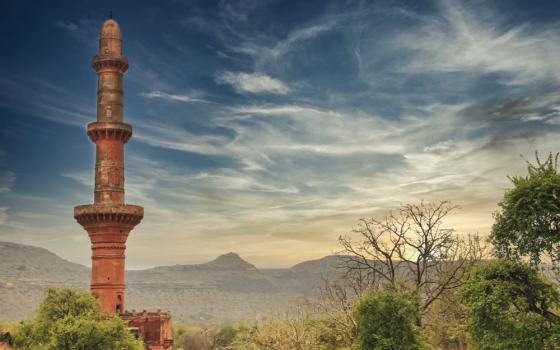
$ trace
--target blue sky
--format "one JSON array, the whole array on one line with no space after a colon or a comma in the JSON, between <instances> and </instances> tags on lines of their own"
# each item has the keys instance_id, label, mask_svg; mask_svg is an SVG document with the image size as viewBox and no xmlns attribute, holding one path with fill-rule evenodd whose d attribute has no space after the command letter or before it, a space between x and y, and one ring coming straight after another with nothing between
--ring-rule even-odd
<instances>
[{"instance_id":1,"label":"blue sky","mask_svg":"<svg viewBox=\"0 0 560 350\"><path fill-rule=\"evenodd\" d=\"M136 130L127 147L127 202L145 206L145 219L130 235L127 252L129 266L135 268L166 264L201 262L233 250L259 266L284 266L337 251L337 237L350 231L360 217L379 216L401 204L423 200L450 200L461 207L447 222L461 233L489 233L493 212L508 185L507 175L525 173L522 156L531 160L536 149L543 153L559 151L560 111L560 6L552 1L321 1L55 1L8 1L2 2L0 88L0 239L45 247L72 261L89 265L90 253L87 235L72 217L73 206L92 202L94 149L85 133L85 125L95 119L96 76L89 63L96 52L99 28L110 8L121 27L130 68L125 77L125 118Z\"/></svg>"}]
</instances>

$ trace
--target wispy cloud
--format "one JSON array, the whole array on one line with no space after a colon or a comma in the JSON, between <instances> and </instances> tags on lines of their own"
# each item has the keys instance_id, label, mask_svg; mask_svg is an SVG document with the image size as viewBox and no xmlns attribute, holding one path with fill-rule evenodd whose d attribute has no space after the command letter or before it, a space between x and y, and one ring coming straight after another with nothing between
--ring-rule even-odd
<instances>
[{"instance_id":1,"label":"wispy cloud","mask_svg":"<svg viewBox=\"0 0 560 350\"><path fill-rule=\"evenodd\" d=\"M92 172L88 171L83 171L81 172L63 173L62 176L75 181L80 184L87 187L92 187L94 182L94 177Z\"/></svg>"},{"instance_id":2,"label":"wispy cloud","mask_svg":"<svg viewBox=\"0 0 560 350\"><path fill-rule=\"evenodd\" d=\"M70 21L57 21L56 24L59 27L70 32L75 32L79 30L80 29L78 25L78 24L75 23Z\"/></svg>"},{"instance_id":3,"label":"wispy cloud","mask_svg":"<svg viewBox=\"0 0 560 350\"><path fill-rule=\"evenodd\" d=\"M219 188L225 190L260 192L271 193L271 192L282 193L290 193L294 194L298 192L298 189L293 186L290 186L283 188L278 187L270 184L262 183L254 178L246 176L239 176L242 174L234 175L220 175L204 173L200 173L193 178L197 181L203 181L211 188Z\"/></svg>"},{"instance_id":4,"label":"wispy cloud","mask_svg":"<svg viewBox=\"0 0 560 350\"><path fill-rule=\"evenodd\" d=\"M94 48L98 44L93 40L90 39L98 33L99 28L99 24L96 20L89 18L82 18L76 21L72 20L59 20L54 23L59 28L63 30L76 40L85 46L90 48Z\"/></svg>"},{"instance_id":5,"label":"wispy cloud","mask_svg":"<svg viewBox=\"0 0 560 350\"><path fill-rule=\"evenodd\" d=\"M262 93L286 94L291 90L286 84L279 80L263 74L255 73L247 73L226 71L216 74L216 82L223 84L230 84L237 92Z\"/></svg>"},{"instance_id":6,"label":"wispy cloud","mask_svg":"<svg viewBox=\"0 0 560 350\"><path fill-rule=\"evenodd\" d=\"M198 102L207 103L208 101L199 97L196 95L174 94L167 93L160 91L152 91L150 92L145 92L141 94L144 97L150 99L161 99L169 101L183 102L188 103Z\"/></svg>"},{"instance_id":7,"label":"wispy cloud","mask_svg":"<svg viewBox=\"0 0 560 350\"><path fill-rule=\"evenodd\" d=\"M88 108L81 104L82 98L75 96L72 92L48 82L35 78L24 79L12 77L2 77L0 80L0 104L29 116L48 120L53 122L83 127L86 124L91 121L91 117L94 106ZM69 99L73 99L73 103L68 103ZM26 98L34 95L33 99Z\"/></svg>"},{"instance_id":8,"label":"wispy cloud","mask_svg":"<svg viewBox=\"0 0 560 350\"><path fill-rule=\"evenodd\" d=\"M194 28L211 34L222 43L223 49L216 52L219 56L230 58L229 53L241 54L250 57L254 62L256 71L261 72L266 71L267 66L277 63L301 43L307 42L334 28L336 23L331 15L326 18L314 19L313 23L305 24L278 35L267 35L261 31L247 25L252 11L261 7L266 6L265 2L255 2L248 6L245 2L220 4L216 18L204 18L197 16L189 16L180 23L190 28Z\"/></svg>"},{"instance_id":9,"label":"wispy cloud","mask_svg":"<svg viewBox=\"0 0 560 350\"><path fill-rule=\"evenodd\" d=\"M179 126L164 126L151 122L141 122L136 124L137 127L136 138L140 141L153 146L187 152L209 155L221 155L227 152L226 145L232 141L231 137L223 135L216 135L212 134L208 135L194 133L190 132Z\"/></svg>"},{"instance_id":10,"label":"wispy cloud","mask_svg":"<svg viewBox=\"0 0 560 350\"><path fill-rule=\"evenodd\" d=\"M284 247L308 247L313 244L313 250L333 248L337 236L349 229L357 217L380 214L407 201L450 199L465 209L453 219L454 227L463 232L487 232L502 189L508 186L506 175L524 171L519 153L531 154L532 149L553 150L554 130L527 133L527 129L555 120L558 103L554 93L529 94L518 89L515 96L499 95L497 90L491 98L481 98L470 91L479 78L492 73L504 74L507 84L532 84L530 77L546 77L545 51L538 49L551 29L539 31L490 25L480 21L474 8L442 4L437 13L422 15L408 11L391 11L391 19L399 23L405 16L407 25L397 26L389 31L353 14L325 17L276 37L241 29L231 20L226 23L196 22L222 39L220 51L250 59L254 73L240 71L238 67L228 67L214 74L215 82L231 86L244 97L231 106L217 103L196 125L206 132L201 133L183 125L188 109L177 111L177 117L162 124L137 123L137 139L152 146L223 159L217 166L195 171L190 164L170 163L133 166L139 159L129 162L127 183L130 198L146 205L146 213L154 213L144 228L150 232L163 230L172 239L206 242L206 235L218 233L239 250L263 247L262 235ZM291 66L294 53L314 47L322 35L337 30L353 41L337 48L335 59L356 65L357 75L344 76L348 80L366 79L370 86L346 92L334 79L323 86L311 86L305 74L298 75L313 92L303 91L293 76L283 75L278 65ZM369 30L386 37L378 42L363 34ZM325 52L325 67L331 67L334 52ZM468 75L462 81L444 75L456 73ZM522 67L533 55L540 56L530 67ZM327 78L331 72L326 69L321 73ZM458 92L451 100L449 91ZM245 23L241 15L236 20ZM342 17L344 26L337 22Z\"/></svg>"},{"instance_id":11,"label":"wispy cloud","mask_svg":"<svg viewBox=\"0 0 560 350\"><path fill-rule=\"evenodd\" d=\"M230 46L230 50L245 54L253 58L257 69L261 69L276 63L294 48L297 44L314 38L325 32L333 28L334 22L329 20L324 23L312 25L297 29L290 32L285 38L277 40L272 40L272 44L260 44L256 37L247 36L243 42L237 46Z\"/></svg>"},{"instance_id":12,"label":"wispy cloud","mask_svg":"<svg viewBox=\"0 0 560 350\"><path fill-rule=\"evenodd\" d=\"M541 20L508 2L437 1L427 8L392 2L331 2L314 7L295 5L302 13L280 13L266 1L221 2L207 11L192 4L183 22L163 21L159 31L144 35L142 26L131 27L139 33L126 33L126 53L134 64L127 73L126 110L136 134L127 148L126 199L146 207L146 218L135 230L128 256L136 264L185 263L185 255L200 262L226 250L260 258L254 262L270 265L287 265L286 250L293 262L330 253L336 246L336 236L349 230L359 216L380 215L405 202L448 199L463 207L450 222L458 231L487 233L492 223L492 213L508 184L507 175L526 173L520 154L530 158L535 150L557 152L560 129L560 99L557 92L560 74L553 58L559 55L559 22L552 17ZM82 127L95 116L92 95L76 98L72 87L84 83L32 77L19 78L16 74L0 79L0 103L18 113ZM76 226L69 213L78 200L90 200L93 183L92 164L79 163L65 169L64 183L79 190L56 202L61 208L44 214L67 221L52 226L58 237L75 237ZM0 178L2 200L8 196L10 237L27 237L28 241L50 230L37 224L48 195L39 202L13 192ZM62 21L56 25L67 40L69 35L95 46L99 22L91 31L86 21ZM155 243L164 254L147 254ZM83 144L66 152L84 152L86 137ZM7 236L6 224L0 234Z\"/></svg>"},{"instance_id":13,"label":"wispy cloud","mask_svg":"<svg viewBox=\"0 0 560 350\"><path fill-rule=\"evenodd\" d=\"M560 68L554 62L553 57L560 56L560 28L553 26L537 28L527 23L508 26L503 24L502 16L488 4L482 9L472 5L455 1L441 1L440 5L442 17L424 17L418 27L413 31L405 31L393 42L411 53L410 62L404 67L410 72L464 72L505 73L504 82L513 85L533 83L539 80L550 80L560 81Z\"/></svg>"}]
</instances>

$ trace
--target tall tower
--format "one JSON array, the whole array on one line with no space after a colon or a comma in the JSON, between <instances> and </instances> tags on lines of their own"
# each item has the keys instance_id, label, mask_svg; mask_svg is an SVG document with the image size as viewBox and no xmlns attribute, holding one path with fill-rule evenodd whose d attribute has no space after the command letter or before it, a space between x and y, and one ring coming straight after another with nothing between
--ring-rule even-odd
<instances>
[{"instance_id":1,"label":"tall tower","mask_svg":"<svg viewBox=\"0 0 560 350\"><path fill-rule=\"evenodd\" d=\"M87 125L87 134L96 147L94 204L75 206L74 217L88 233L92 244L92 267L91 290L100 300L102 312L122 314L125 309L125 255L126 243L129 233L143 218L143 207L125 204L124 175L124 145L132 136L132 126L123 122L124 116L123 89L123 77L128 67L128 61L122 54L122 43L120 27L111 17L103 23L100 33L99 52L93 59L92 65L98 76L97 103L97 120Z\"/></svg>"}]
</instances>

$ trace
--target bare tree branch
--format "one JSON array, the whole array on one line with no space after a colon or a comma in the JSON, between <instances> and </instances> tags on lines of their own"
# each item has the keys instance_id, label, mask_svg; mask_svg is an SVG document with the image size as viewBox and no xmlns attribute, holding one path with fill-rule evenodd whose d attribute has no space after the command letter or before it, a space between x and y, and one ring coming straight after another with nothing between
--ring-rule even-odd
<instances>
[{"instance_id":1,"label":"bare tree branch","mask_svg":"<svg viewBox=\"0 0 560 350\"><path fill-rule=\"evenodd\" d=\"M458 207L446 201L434 203L406 204L381 220L360 218L357 228L351 231L360 239L355 240L347 236L338 238L343 250L341 251L346 278L360 278L361 283L367 275L369 288L374 288L386 283L395 284L399 282L410 283L419 289L423 300L422 307L424 311L446 291L460 287L464 281L469 267L476 262L481 260L485 254L484 248L478 235L458 236L454 230L443 226L444 219Z\"/></svg>"}]
</instances>

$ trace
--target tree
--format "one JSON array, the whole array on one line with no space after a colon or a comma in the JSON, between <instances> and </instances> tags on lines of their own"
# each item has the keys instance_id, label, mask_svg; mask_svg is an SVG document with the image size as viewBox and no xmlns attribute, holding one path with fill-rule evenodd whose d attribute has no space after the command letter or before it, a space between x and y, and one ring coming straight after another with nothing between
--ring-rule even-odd
<instances>
[{"instance_id":1,"label":"tree","mask_svg":"<svg viewBox=\"0 0 560 350\"><path fill-rule=\"evenodd\" d=\"M135 339L128 331L126 323L116 316L100 315L98 301L88 293L70 289L48 289L36 316L31 320L23 323L14 340L17 349L66 350L144 350L143 343Z\"/></svg>"},{"instance_id":2,"label":"tree","mask_svg":"<svg viewBox=\"0 0 560 350\"><path fill-rule=\"evenodd\" d=\"M464 350L468 349L468 335L466 330L467 320L467 316L465 308L461 305L457 290L449 290L442 294L440 298L434 302L427 312L423 315L422 326L422 333L431 345L438 349L459 350Z\"/></svg>"},{"instance_id":3,"label":"tree","mask_svg":"<svg viewBox=\"0 0 560 350\"><path fill-rule=\"evenodd\" d=\"M473 272L465 284L460 290L461 299L467 310L468 318L468 329L472 345L481 350L545 350L560 349L560 316L552 310L560 306L560 294L553 285L543 280L535 270L525 264L511 260L498 260L478 265L473 268Z\"/></svg>"},{"instance_id":4,"label":"tree","mask_svg":"<svg viewBox=\"0 0 560 350\"><path fill-rule=\"evenodd\" d=\"M323 320L328 320L329 326L329 334L336 339L338 344L348 344L352 343L356 326L353 309L356 297L363 294L364 290L361 285L357 284L360 280L355 279L340 279L334 282L327 279L323 279L323 285L319 290L319 297L308 303L313 304L315 313L322 315Z\"/></svg>"},{"instance_id":5,"label":"tree","mask_svg":"<svg viewBox=\"0 0 560 350\"><path fill-rule=\"evenodd\" d=\"M367 293L359 298L354 308L355 318L357 322L356 335L352 348L356 350L413 350L426 349L427 347L422 341L415 325L416 320L420 317L418 310L419 298L417 292L412 290L398 290L394 285L388 285L380 291Z\"/></svg>"},{"instance_id":6,"label":"tree","mask_svg":"<svg viewBox=\"0 0 560 350\"><path fill-rule=\"evenodd\" d=\"M528 163L528 175L524 177L509 177L514 187L505 193L503 201L499 203L500 210L495 213L495 220L490 237L491 241L494 245L499 256L515 258L528 257L533 264L539 264L544 254L555 264L560 263L560 176L557 165L559 153L554 158L551 153L543 163L536 153L536 164Z\"/></svg>"},{"instance_id":7,"label":"tree","mask_svg":"<svg viewBox=\"0 0 560 350\"><path fill-rule=\"evenodd\" d=\"M352 231L362 239L356 242L348 237L340 237L339 240L343 248L344 266L348 276L362 281L367 280L371 287L378 287L384 283L394 284L403 281L416 287L420 292L422 299L420 306L422 311L426 311L445 291L455 289L463 283L469 266L480 260L484 251L477 236L467 236L462 240L452 229L442 227L444 218L457 208L446 201L436 203L426 203L422 202L418 205L408 204L401 207L396 213L392 212L382 220L372 219L360 219L359 227Z\"/></svg>"}]
</instances>

